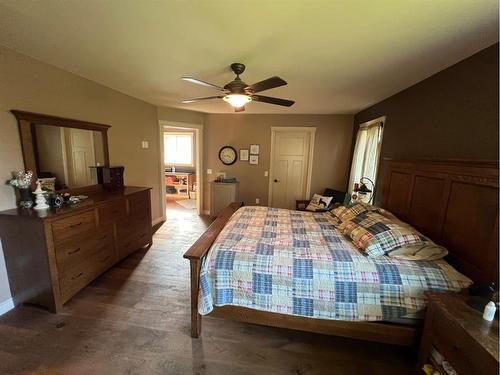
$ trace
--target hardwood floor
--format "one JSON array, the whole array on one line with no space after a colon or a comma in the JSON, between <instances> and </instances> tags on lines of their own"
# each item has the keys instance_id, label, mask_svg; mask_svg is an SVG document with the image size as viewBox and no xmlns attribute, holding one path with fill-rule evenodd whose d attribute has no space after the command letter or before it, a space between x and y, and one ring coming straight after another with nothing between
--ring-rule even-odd
<instances>
[{"instance_id":1,"label":"hardwood floor","mask_svg":"<svg viewBox=\"0 0 500 375\"><path fill-rule=\"evenodd\" d=\"M181 256L207 226L211 220L196 216L192 210L187 210L170 202L167 207L167 221L155 234L153 248L133 254L101 276L67 303L61 314L54 315L32 306L20 306L0 318L0 374L225 374L410 374L415 361L414 351L410 349L326 336L219 320L204 317L202 338L193 340L189 334L189 292L188 263Z\"/></svg>"}]
</instances>

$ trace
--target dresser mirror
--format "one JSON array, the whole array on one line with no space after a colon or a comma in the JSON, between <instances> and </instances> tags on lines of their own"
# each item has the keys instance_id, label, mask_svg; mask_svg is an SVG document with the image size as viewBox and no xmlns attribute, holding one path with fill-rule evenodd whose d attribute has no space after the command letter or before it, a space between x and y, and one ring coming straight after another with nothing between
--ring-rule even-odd
<instances>
[{"instance_id":1,"label":"dresser mirror","mask_svg":"<svg viewBox=\"0 0 500 375\"><path fill-rule=\"evenodd\" d=\"M50 190L61 190L81 188L98 184L96 167L103 166L109 166L109 159L107 137L108 125L95 123L21 111L11 110L18 122L25 169L33 171L34 175L33 182L40 178L44 187Z\"/></svg>"}]
</instances>

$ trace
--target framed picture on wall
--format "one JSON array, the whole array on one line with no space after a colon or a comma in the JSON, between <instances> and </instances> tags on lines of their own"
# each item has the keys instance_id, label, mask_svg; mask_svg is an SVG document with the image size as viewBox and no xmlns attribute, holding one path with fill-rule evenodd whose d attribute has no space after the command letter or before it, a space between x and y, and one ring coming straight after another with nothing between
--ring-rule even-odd
<instances>
[{"instance_id":1,"label":"framed picture on wall","mask_svg":"<svg viewBox=\"0 0 500 375\"><path fill-rule=\"evenodd\" d=\"M260 152L260 146L257 144L254 144L250 145L250 154L253 155L258 155Z\"/></svg>"},{"instance_id":2,"label":"framed picture on wall","mask_svg":"<svg viewBox=\"0 0 500 375\"><path fill-rule=\"evenodd\" d=\"M249 150L247 149L241 149L239 150L240 154L240 161L248 161L249 159Z\"/></svg>"},{"instance_id":3,"label":"framed picture on wall","mask_svg":"<svg viewBox=\"0 0 500 375\"><path fill-rule=\"evenodd\" d=\"M258 165L259 161L259 156L257 155L250 155L250 159L249 160L250 164L254 165Z\"/></svg>"}]
</instances>

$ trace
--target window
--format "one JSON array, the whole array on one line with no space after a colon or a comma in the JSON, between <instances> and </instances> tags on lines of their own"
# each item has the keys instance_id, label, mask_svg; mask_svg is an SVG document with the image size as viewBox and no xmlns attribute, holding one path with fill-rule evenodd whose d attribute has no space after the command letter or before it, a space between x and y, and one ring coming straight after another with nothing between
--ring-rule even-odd
<instances>
[{"instance_id":1,"label":"window","mask_svg":"<svg viewBox=\"0 0 500 375\"><path fill-rule=\"evenodd\" d=\"M366 177L375 183L382 139L384 118L362 124L360 125L357 136L352 163L348 190L352 191L355 183L359 183L362 177Z\"/></svg>"},{"instance_id":2,"label":"window","mask_svg":"<svg viewBox=\"0 0 500 375\"><path fill-rule=\"evenodd\" d=\"M178 165L193 166L193 133L164 133L164 161L165 165Z\"/></svg>"}]
</instances>

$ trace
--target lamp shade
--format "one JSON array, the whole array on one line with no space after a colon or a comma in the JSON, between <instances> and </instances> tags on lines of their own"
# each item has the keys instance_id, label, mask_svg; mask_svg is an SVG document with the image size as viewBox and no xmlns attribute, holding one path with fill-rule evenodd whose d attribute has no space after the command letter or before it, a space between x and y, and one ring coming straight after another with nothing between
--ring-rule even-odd
<instances>
[{"instance_id":1,"label":"lamp shade","mask_svg":"<svg viewBox=\"0 0 500 375\"><path fill-rule=\"evenodd\" d=\"M249 95L237 94L230 94L223 97L223 100L227 102L232 106L235 108L240 108L252 100L250 96Z\"/></svg>"}]
</instances>

